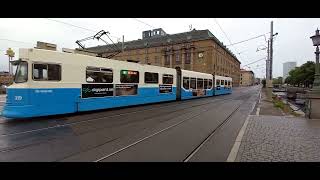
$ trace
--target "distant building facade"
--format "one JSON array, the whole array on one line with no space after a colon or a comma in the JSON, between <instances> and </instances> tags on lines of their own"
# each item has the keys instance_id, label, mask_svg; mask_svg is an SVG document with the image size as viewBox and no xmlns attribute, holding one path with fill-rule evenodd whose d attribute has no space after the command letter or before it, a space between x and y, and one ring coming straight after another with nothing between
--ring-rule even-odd
<instances>
[{"instance_id":1,"label":"distant building facade","mask_svg":"<svg viewBox=\"0 0 320 180\"><path fill-rule=\"evenodd\" d=\"M4 72L0 72L0 85L7 85L7 86L12 84L13 82L13 75L10 75L9 72L2 71Z\"/></svg>"},{"instance_id":2,"label":"distant building facade","mask_svg":"<svg viewBox=\"0 0 320 180\"><path fill-rule=\"evenodd\" d=\"M283 63L283 83L288 76L289 76L289 72L294 69L296 69L294 68L298 65L297 64L296 62L285 62L287 63Z\"/></svg>"},{"instance_id":3,"label":"distant building facade","mask_svg":"<svg viewBox=\"0 0 320 180\"><path fill-rule=\"evenodd\" d=\"M255 84L255 80L254 73L253 71L250 71L242 69L240 71L240 86L251 86Z\"/></svg>"},{"instance_id":4,"label":"distant building facade","mask_svg":"<svg viewBox=\"0 0 320 180\"><path fill-rule=\"evenodd\" d=\"M140 63L172 68L179 67L182 69L208 73L215 75L227 76L233 78L233 86L239 86L240 82L240 65L241 63L233 53L224 45L208 30L194 30L187 32L169 35L160 28L152 30L143 31L142 35L142 39L115 44L120 49L124 47L122 51L111 59L113 59ZM113 45L104 45L106 46L101 46L86 48L88 51L102 54L102 57L106 57L116 51ZM79 53L80 49L76 49L77 53Z\"/></svg>"}]
</instances>

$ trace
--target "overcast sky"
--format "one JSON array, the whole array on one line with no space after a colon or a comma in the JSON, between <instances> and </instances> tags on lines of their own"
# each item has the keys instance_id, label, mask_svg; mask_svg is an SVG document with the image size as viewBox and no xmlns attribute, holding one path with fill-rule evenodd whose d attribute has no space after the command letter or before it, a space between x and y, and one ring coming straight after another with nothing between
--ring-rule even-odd
<instances>
[{"instance_id":1,"label":"overcast sky","mask_svg":"<svg viewBox=\"0 0 320 180\"><path fill-rule=\"evenodd\" d=\"M0 71L8 70L8 57L4 55L7 48L12 47L18 57L18 48L27 48L34 47L37 41L41 41L53 43L58 45L58 49L65 48L77 48L75 41L92 35L101 30L109 31L112 38L115 42L124 35L126 41L142 38L142 31L157 28L162 28L169 34L179 33L189 31L189 25L198 30L208 29L222 42L226 45L244 40L264 34L269 38L270 26L270 22L274 20L274 33L280 33L275 37L274 44L274 60L273 77L282 76L282 66L284 62L291 61L296 61L298 66L309 60L315 61L315 47L313 47L310 37L315 34L315 30L320 26L320 19L307 19L301 18L297 19L293 18L288 19L282 18L263 19L257 18L237 18L233 19L209 18L196 18L192 19L188 18L140 18L136 19L132 18L100 18L94 19L74 18L76 19L64 18L57 19L51 18L11 19L0 18ZM257 77L265 77L265 61L261 61L247 66L244 66L259 59L266 57L267 52L262 50L257 52L257 48L262 49L267 45L264 37L259 38L229 47L242 63L241 67L253 70ZM89 41L84 43L87 47L102 44L96 41ZM83 28L80 28L54 21L55 20L78 26ZM4 39L15 40L13 41L8 41Z\"/></svg>"}]
</instances>

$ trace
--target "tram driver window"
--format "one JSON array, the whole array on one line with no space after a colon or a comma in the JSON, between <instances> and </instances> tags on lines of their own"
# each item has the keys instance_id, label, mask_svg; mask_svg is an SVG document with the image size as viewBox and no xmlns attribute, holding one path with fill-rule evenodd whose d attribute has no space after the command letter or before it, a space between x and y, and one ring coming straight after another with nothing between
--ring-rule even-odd
<instances>
[{"instance_id":1,"label":"tram driver window","mask_svg":"<svg viewBox=\"0 0 320 180\"><path fill-rule=\"evenodd\" d=\"M189 89L190 82L189 77L183 77L183 88L185 89Z\"/></svg>"},{"instance_id":2,"label":"tram driver window","mask_svg":"<svg viewBox=\"0 0 320 180\"><path fill-rule=\"evenodd\" d=\"M163 84L173 84L173 75L165 74L163 76Z\"/></svg>"},{"instance_id":3,"label":"tram driver window","mask_svg":"<svg viewBox=\"0 0 320 180\"><path fill-rule=\"evenodd\" d=\"M40 80L51 81L60 81L61 79L61 66L56 64L33 64L33 79L35 80L42 81Z\"/></svg>"},{"instance_id":4,"label":"tram driver window","mask_svg":"<svg viewBox=\"0 0 320 180\"><path fill-rule=\"evenodd\" d=\"M112 83L113 81L113 73L112 69L103 68L93 67L87 67L86 70L86 81L90 83Z\"/></svg>"}]
</instances>

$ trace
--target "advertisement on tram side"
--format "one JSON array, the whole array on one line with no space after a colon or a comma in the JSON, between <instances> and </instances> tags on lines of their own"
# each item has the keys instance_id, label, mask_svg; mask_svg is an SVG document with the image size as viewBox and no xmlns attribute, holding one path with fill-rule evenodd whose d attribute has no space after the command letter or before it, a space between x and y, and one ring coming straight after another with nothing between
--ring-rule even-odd
<instances>
[{"instance_id":1,"label":"advertisement on tram side","mask_svg":"<svg viewBox=\"0 0 320 180\"><path fill-rule=\"evenodd\" d=\"M162 93L171 93L172 91L172 85L168 85L160 84L159 87L159 92Z\"/></svg>"},{"instance_id":2,"label":"advertisement on tram side","mask_svg":"<svg viewBox=\"0 0 320 180\"><path fill-rule=\"evenodd\" d=\"M120 96L133 95L137 95L138 93L138 85L136 84L116 84L115 87L116 96Z\"/></svg>"},{"instance_id":3,"label":"advertisement on tram side","mask_svg":"<svg viewBox=\"0 0 320 180\"><path fill-rule=\"evenodd\" d=\"M204 89L196 89L198 90L193 90L192 93L193 96L205 96L206 94L206 90Z\"/></svg>"},{"instance_id":4,"label":"advertisement on tram side","mask_svg":"<svg viewBox=\"0 0 320 180\"><path fill-rule=\"evenodd\" d=\"M100 97L113 96L114 88L113 89L113 84L82 84L81 93L81 97L83 98Z\"/></svg>"}]
</instances>

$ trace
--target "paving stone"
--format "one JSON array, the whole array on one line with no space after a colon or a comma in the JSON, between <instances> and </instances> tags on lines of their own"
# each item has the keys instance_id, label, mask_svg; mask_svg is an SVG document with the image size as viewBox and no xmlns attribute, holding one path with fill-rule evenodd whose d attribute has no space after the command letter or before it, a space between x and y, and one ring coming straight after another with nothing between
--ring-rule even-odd
<instances>
[{"instance_id":1,"label":"paving stone","mask_svg":"<svg viewBox=\"0 0 320 180\"><path fill-rule=\"evenodd\" d=\"M307 161L312 162L320 160L320 121L303 119L303 118L288 117L282 116L251 116L238 151L237 161L247 162L258 161L270 161L274 162L281 161Z\"/></svg>"}]
</instances>

